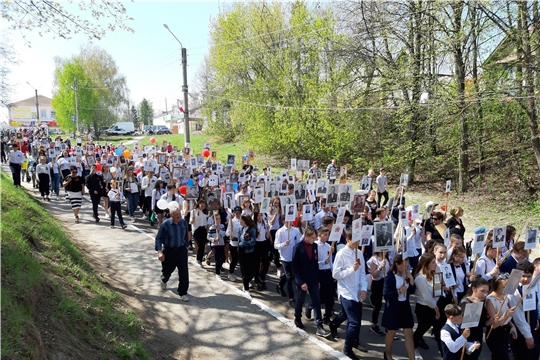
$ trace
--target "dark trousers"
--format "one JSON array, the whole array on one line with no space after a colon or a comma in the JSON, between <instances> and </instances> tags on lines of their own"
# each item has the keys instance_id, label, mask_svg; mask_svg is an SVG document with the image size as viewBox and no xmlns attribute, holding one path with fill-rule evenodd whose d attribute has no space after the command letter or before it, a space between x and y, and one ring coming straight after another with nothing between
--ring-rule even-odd
<instances>
[{"instance_id":1,"label":"dark trousers","mask_svg":"<svg viewBox=\"0 0 540 360\"><path fill-rule=\"evenodd\" d=\"M415 273L414 272L418 264L419 258L422 253L422 249L420 248L421 249L416 249L419 254L419 255L413 257L409 257L409 264L412 270L411 269L411 273Z\"/></svg>"},{"instance_id":2,"label":"dark trousers","mask_svg":"<svg viewBox=\"0 0 540 360\"><path fill-rule=\"evenodd\" d=\"M440 297L437 303L439 310L440 315L439 319L435 319L433 323L433 334L438 346L439 351L442 357L442 343L440 337L441 330L447 320L444 310L445 307L452 302L451 297Z\"/></svg>"},{"instance_id":3,"label":"dark trousers","mask_svg":"<svg viewBox=\"0 0 540 360\"><path fill-rule=\"evenodd\" d=\"M241 271L244 290L249 290L249 285L250 281L254 278L255 273L256 261L256 256L255 251L249 253L245 253L245 250L242 246L239 250L239 259Z\"/></svg>"},{"instance_id":4,"label":"dark trousers","mask_svg":"<svg viewBox=\"0 0 540 360\"><path fill-rule=\"evenodd\" d=\"M186 295L189 286L188 265L188 256L186 247L180 247L178 248L164 248L164 254L165 258L162 264L162 274L161 278L162 282L167 283L170 278L171 274L177 269L178 269L179 278L178 293L181 296Z\"/></svg>"},{"instance_id":5,"label":"dark trousers","mask_svg":"<svg viewBox=\"0 0 540 360\"><path fill-rule=\"evenodd\" d=\"M423 339L423 336L429 329L433 324L435 320L435 310L425 305L419 304L417 303L415 307L415 312L417 319L418 324L416 329L413 335L415 346Z\"/></svg>"},{"instance_id":6,"label":"dark trousers","mask_svg":"<svg viewBox=\"0 0 540 360\"><path fill-rule=\"evenodd\" d=\"M111 223L112 226L116 225L115 224L115 214L117 215L119 219L120 225L124 225L124 223L121 208L121 203L118 201L110 201L109 204Z\"/></svg>"},{"instance_id":7,"label":"dark trousers","mask_svg":"<svg viewBox=\"0 0 540 360\"><path fill-rule=\"evenodd\" d=\"M145 196L143 200L143 213L146 214L150 215L151 211L151 201L152 197L150 196Z\"/></svg>"},{"instance_id":8,"label":"dark trousers","mask_svg":"<svg viewBox=\"0 0 540 360\"><path fill-rule=\"evenodd\" d=\"M515 359L522 360L539 360L539 342L538 331L533 328L531 331L534 341L534 349L528 349L525 344L525 338L517 328L518 335L516 340L511 339L511 346ZM536 320L531 317L530 321L536 324Z\"/></svg>"},{"instance_id":9,"label":"dark trousers","mask_svg":"<svg viewBox=\"0 0 540 360\"><path fill-rule=\"evenodd\" d=\"M2 150L1 153L1 159L2 163L6 163L7 159L6 158L6 154L4 150Z\"/></svg>"},{"instance_id":10,"label":"dark trousers","mask_svg":"<svg viewBox=\"0 0 540 360\"><path fill-rule=\"evenodd\" d=\"M359 342L359 338L362 314L362 303L340 297L340 301L342 306L342 311L333 321L336 327L339 327L346 319L348 322L347 329L344 346L344 351L352 351L352 348L356 346Z\"/></svg>"},{"instance_id":11,"label":"dark trousers","mask_svg":"<svg viewBox=\"0 0 540 360\"><path fill-rule=\"evenodd\" d=\"M207 231L205 227L201 226L201 227L197 228L193 234L193 239L194 239L198 246L196 257L197 261L202 261L204 257L205 252L205 248L207 241Z\"/></svg>"},{"instance_id":12,"label":"dark trousers","mask_svg":"<svg viewBox=\"0 0 540 360\"><path fill-rule=\"evenodd\" d=\"M93 191L90 191L90 196L92 204L93 216L95 218L99 217L98 216L98 206L99 206L102 195L98 190L98 194L94 194Z\"/></svg>"},{"instance_id":13,"label":"dark trousers","mask_svg":"<svg viewBox=\"0 0 540 360\"><path fill-rule=\"evenodd\" d=\"M221 273L221 268L225 261L225 246L213 246L212 249L214 253L215 261L215 273L218 275L222 274Z\"/></svg>"},{"instance_id":14,"label":"dark trousers","mask_svg":"<svg viewBox=\"0 0 540 360\"><path fill-rule=\"evenodd\" d=\"M381 193L379 192L377 192L377 199L378 207L380 208L387 204L388 200L388 193L389 192L385 191ZM381 204L381 197L384 197L384 203Z\"/></svg>"},{"instance_id":15,"label":"dark trousers","mask_svg":"<svg viewBox=\"0 0 540 360\"><path fill-rule=\"evenodd\" d=\"M232 274L233 274L236 267L238 263L238 247L232 246L230 243L229 245L229 249L231 257L231 261L229 265L229 273Z\"/></svg>"},{"instance_id":16,"label":"dark trousers","mask_svg":"<svg viewBox=\"0 0 540 360\"><path fill-rule=\"evenodd\" d=\"M10 163L9 165L12 173L13 181L15 186L20 186L21 184L21 168L22 168L21 164Z\"/></svg>"},{"instance_id":17,"label":"dark trousers","mask_svg":"<svg viewBox=\"0 0 540 360\"><path fill-rule=\"evenodd\" d=\"M255 269L255 282L258 283L265 282L267 273L269 268L269 258L268 254L269 246L269 242L270 241L266 240L261 242L257 241L255 247L256 261L255 259L256 264Z\"/></svg>"},{"instance_id":18,"label":"dark trousers","mask_svg":"<svg viewBox=\"0 0 540 360\"><path fill-rule=\"evenodd\" d=\"M286 286L287 284L286 291L289 297L289 299L294 299L293 281L292 262L288 262L282 261L282 267L285 273L285 277L284 275L280 279L279 285L282 289L286 283Z\"/></svg>"},{"instance_id":19,"label":"dark trousers","mask_svg":"<svg viewBox=\"0 0 540 360\"><path fill-rule=\"evenodd\" d=\"M271 252L273 259L273 261L277 269L280 269L282 265L281 264L280 259L280 255L278 250L274 248L275 238L275 237L277 230L270 230L271 242Z\"/></svg>"},{"instance_id":20,"label":"dark trousers","mask_svg":"<svg viewBox=\"0 0 540 360\"><path fill-rule=\"evenodd\" d=\"M314 309L315 321L316 325L318 326L322 325L321 307L320 302L319 288L319 284L315 282L311 283L307 283L309 293L311 298L310 307ZM299 285L297 285L296 301L295 306L295 319L301 320L302 314L303 304L304 304L307 291L303 291Z\"/></svg>"},{"instance_id":21,"label":"dark trousers","mask_svg":"<svg viewBox=\"0 0 540 360\"><path fill-rule=\"evenodd\" d=\"M371 286L371 291L370 300L373 307L372 316L372 324L377 326L378 322L379 316L382 306L383 296L384 278L378 280L373 280Z\"/></svg>"},{"instance_id":22,"label":"dark trousers","mask_svg":"<svg viewBox=\"0 0 540 360\"><path fill-rule=\"evenodd\" d=\"M509 360L508 342L509 338L509 326L505 325L493 329L490 335L486 340L486 343L491 352L491 360ZM489 332L490 327L487 327L487 331ZM522 359L517 357L516 357L516 359ZM521 345L525 348L524 344Z\"/></svg>"},{"instance_id":23,"label":"dark trousers","mask_svg":"<svg viewBox=\"0 0 540 360\"><path fill-rule=\"evenodd\" d=\"M323 318L329 320L333 314L334 298L334 283L332 275L332 269L326 270L319 270L318 274L320 287L319 292L321 307L321 312L323 304L325 307L325 312ZM312 310L314 305L310 302L308 306L308 309Z\"/></svg>"},{"instance_id":24,"label":"dark trousers","mask_svg":"<svg viewBox=\"0 0 540 360\"><path fill-rule=\"evenodd\" d=\"M49 178L50 180L50 175L42 173L41 172L38 176L39 182L39 190L40 192L42 197L47 196L49 196L50 183Z\"/></svg>"}]
</instances>

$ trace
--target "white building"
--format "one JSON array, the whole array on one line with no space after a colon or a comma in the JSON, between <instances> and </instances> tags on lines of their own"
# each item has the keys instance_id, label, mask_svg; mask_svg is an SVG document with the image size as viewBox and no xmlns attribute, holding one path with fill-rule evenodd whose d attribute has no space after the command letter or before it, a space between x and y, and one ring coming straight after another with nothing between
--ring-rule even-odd
<instances>
[{"instance_id":1,"label":"white building","mask_svg":"<svg viewBox=\"0 0 540 360\"><path fill-rule=\"evenodd\" d=\"M38 95L39 115L39 124L38 121L36 102L36 97L30 97L30 98L7 104L8 109L9 123L11 127L47 125L50 127L56 127L57 125L54 111L51 105L52 99L42 95Z\"/></svg>"}]
</instances>

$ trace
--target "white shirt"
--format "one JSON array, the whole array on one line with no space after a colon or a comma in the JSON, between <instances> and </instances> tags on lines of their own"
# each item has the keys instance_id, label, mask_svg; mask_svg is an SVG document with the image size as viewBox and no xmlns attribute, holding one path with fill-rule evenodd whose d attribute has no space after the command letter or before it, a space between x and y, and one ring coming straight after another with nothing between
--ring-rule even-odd
<instances>
[{"instance_id":1,"label":"white shirt","mask_svg":"<svg viewBox=\"0 0 540 360\"><path fill-rule=\"evenodd\" d=\"M280 252L280 261L291 262L292 260L292 254L294 246L301 241L301 235L299 231L296 227L290 226L290 236L286 224L276 232L274 247ZM289 244L285 246L285 244L288 239L290 240Z\"/></svg>"},{"instance_id":2,"label":"white shirt","mask_svg":"<svg viewBox=\"0 0 540 360\"><path fill-rule=\"evenodd\" d=\"M416 292L417 299L417 303L435 309L437 306L438 297L433 297L433 281L428 281L423 274L418 274L415 279Z\"/></svg>"},{"instance_id":3,"label":"white shirt","mask_svg":"<svg viewBox=\"0 0 540 360\"><path fill-rule=\"evenodd\" d=\"M374 277L373 274L371 275L373 280L377 281L383 279L385 275L389 273L390 269L389 261L386 261L385 268L384 270L379 271L378 276ZM371 264L375 264L378 269L381 265L382 261L374 256L372 256L367 262L367 266L369 270L371 268Z\"/></svg>"},{"instance_id":4,"label":"white shirt","mask_svg":"<svg viewBox=\"0 0 540 360\"><path fill-rule=\"evenodd\" d=\"M323 210L319 211L314 217L313 224L315 230L318 230L321 225L322 225L322 221L323 217L328 216L333 216L331 212L326 212Z\"/></svg>"},{"instance_id":5,"label":"white shirt","mask_svg":"<svg viewBox=\"0 0 540 360\"><path fill-rule=\"evenodd\" d=\"M20 150L16 150L14 151L12 150L9 154L9 163L20 164L22 164L24 161L25 160L24 155Z\"/></svg>"},{"instance_id":6,"label":"white shirt","mask_svg":"<svg viewBox=\"0 0 540 360\"><path fill-rule=\"evenodd\" d=\"M37 175L42 174L46 174L44 175L50 176L50 165L48 164L38 164L36 167L36 173Z\"/></svg>"},{"instance_id":7,"label":"white shirt","mask_svg":"<svg viewBox=\"0 0 540 360\"><path fill-rule=\"evenodd\" d=\"M461 293L465 291L464 285L465 275L463 272L462 266L460 265L454 267L456 276L456 279L455 279L457 286L454 290L454 293L456 297L458 293Z\"/></svg>"},{"instance_id":8,"label":"white shirt","mask_svg":"<svg viewBox=\"0 0 540 360\"><path fill-rule=\"evenodd\" d=\"M157 178L153 175L151 179L147 176L146 176L142 178L142 183L141 187L144 192L144 196L146 197L150 197L152 196L152 192L154 188L157 181Z\"/></svg>"},{"instance_id":9,"label":"white shirt","mask_svg":"<svg viewBox=\"0 0 540 360\"><path fill-rule=\"evenodd\" d=\"M396 289L399 290L403 285L404 281L405 281L405 285L408 290L410 283L404 279L404 276L400 276L396 274L392 274L395 276L396 284ZM407 301L407 295L405 294L398 294L398 301Z\"/></svg>"},{"instance_id":10,"label":"white shirt","mask_svg":"<svg viewBox=\"0 0 540 360\"><path fill-rule=\"evenodd\" d=\"M71 163L70 158L68 158L62 157L58 159L57 162L60 167L60 170L69 170Z\"/></svg>"},{"instance_id":11,"label":"white shirt","mask_svg":"<svg viewBox=\"0 0 540 360\"><path fill-rule=\"evenodd\" d=\"M121 192L117 189L111 189L108 193L108 197L110 202L118 202L122 200L124 198L122 192ZM118 194L118 198L117 196Z\"/></svg>"},{"instance_id":12,"label":"white shirt","mask_svg":"<svg viewBox=\"0 0 540 360\"><path fill-rule=\"evenodd\" d=\"M487 273L491 272L496 265L495 261L490 259L487 256L483 255L476 261L475 268L475 274L477 275L481 275L483 279L488 280L488 281L492 279L492 276Z\"/></svg>"},{"instance_id":13,"label":"white shirt","mask_svg":"<svg viewBox=\"0 0 540 360\"><path fill-rule=\"evenodd\" d=\"M516 309L512 318L516 326L525 339L531 338L532 336L531 332L531 328L527 320L525 313L523 309L523 302L520 302L519 306ZM508 302L510 307L515 306L521 298L521 294L517 288L516 291L513 295L508 296ZM530 318L531 323L535 322L539 319L534 319ZM530 290L534 292L534 289ZM537 307L538 309L538 302Z\"/></svg>"},{"instance_id":14,"label":"white shirt","mask_svg":"<svg viewBox=\"0 0 540 360\"><path fill-rule=\"evenodd\" d=\"M466 343L467 350L473 343L471 342L467 342L465 338L461 334L454 342L450 334L447 330L442 329L440 335L441 339L452 353L455 353L461 350ZM460 331L457 325L451 323L450 320L447 320L446 324L450 325L459 335Z\"/></svg>"},{"instance_id":15,"label":"white shirt","mask_svg":"<svg viewBox=\"0 0 540 360\"><path fill-rule=\"evenodd\" d=\"M338 283L337 289L339 298L340 296L348 300L359 302L359 291L367 291L367 281L365 271L365 265L363 255L361 250L358 250L358 258L360 261L360 265L356 272L353 268L356 259L355 254L356 250L353 250L346 246L336 253L332 275L334 279L336 279Z\"/></svg>"},{"instance_id":16,"label":"white shirt","mask_svg":"<svg viewBox=\"0 0 540 360\"><path fill-rule=\"evenodd\" d=\"M329 242L324 242L324 243L317 239L316 243L318 247L318 260L319 270L325 270L332 269L332 267L333 263L331 253L330 256L330 260L328 264L326 262L329 256L329 251L331 250L331 246L327 243Z\"/></svg>"},{"instance_id":17,"label":"white shirt","mask_svg":"<svg viewBox=\"0 0 540 360\"><path fill-rule=\"evenodd\" d=\"M192 225L192 230L193 232L200 227L206 227L206 226L208 222L207 220L207 216L202 210L198 209L192 209L191 214L190 221Z\"/></svg>"},{"instance_id":18,"label":"white shirt","mask_svg":"<svg viewBox=\"0 0 540 360\"><path fill-rule=\"evenodd\" d=\"M266 225L263 219L263 223L259 223L257 222L256 224L258 232L258 235L256 241L259 242L264 242L266 239Z\"/></svg>"},{"instance_id":19,"label":"white shirt","mask_svg":"<svg viewBox=\"0 0 540 360\"><path fill-rule=\"evenodd\" d=\"M226 231L226 235L230 237L230 245L236 247L238 247L238 241L239 233L242 227L240 223L240 219L236 218L236 216L235 216L229 221L229 225ZM237 238L234 241L233 238Z\"/></svg>"}]
</instances>

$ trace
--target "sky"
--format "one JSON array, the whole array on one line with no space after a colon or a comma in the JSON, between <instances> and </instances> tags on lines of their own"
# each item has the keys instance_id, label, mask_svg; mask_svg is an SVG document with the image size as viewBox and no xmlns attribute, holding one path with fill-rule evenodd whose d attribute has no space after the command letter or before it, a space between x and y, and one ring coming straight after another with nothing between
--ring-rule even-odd
<instances>
[{"instance_id":1,"label":"sky","mask_svg":"<svg viewBox=\"0 0 540 360\"><path fill-rule=\"evenodd\" d=\"M182 80L181 55L180 46L176 40L163 26L165 22L187 50L188 60L188 84L190 92L196 91L195 76L208 50L208 37L211 18L216 18L224 2L201 2L178 1L174 2L145 2L123 3L133 20L126 23L134 30L134 34L117 28L114 32L108 32L103 39L92 43L107 51L115 60L120 72L126 77L131 99L136 105L144 98L152 102L154 110L165 110L165 98L169 108L176 99L184 99L181 90ZM76 35L67 41L61 38L53 39L53 35L45 34L42 38L36 30L23 32L32 47L27 46L20 30L8 30L5 21L2 25L2 37L7 36L16 53L19 65L12 68L8 81L15 86L8 100L14 102L34 96L36 87L39 94L52 98L54 75L54 59L57 55L62 58L69 58L79 53L80 47L89 43L88 37L84 35ZM7 110L2 105L0 121L7 121Z\"/></svg>"}]
</instances>

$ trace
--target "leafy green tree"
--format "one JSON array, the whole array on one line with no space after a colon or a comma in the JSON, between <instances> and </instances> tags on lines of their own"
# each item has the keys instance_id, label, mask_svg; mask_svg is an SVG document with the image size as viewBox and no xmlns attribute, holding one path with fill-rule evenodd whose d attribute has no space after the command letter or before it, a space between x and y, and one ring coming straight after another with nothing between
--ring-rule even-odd
<instances>
[{"instance_id":1,"label":"leafy green tree","mask_svg":"<svg viewBox=\"0 0 540 360\"><path fill-rule=\"evenodd\" d=\"M144 98L143 99L139 105L138 111L139 117L139 121L145 125L152 125L153 123L153 111L152 104Z\"/></svg>"},{"instance_id":2,"label":"leafy green tree","mask_svg":"<svg viewBox=\"0 0 540 360\"><path fill-rule=\"evenodd\" d=\"M138 128L140 123L137 110L133 104L131 107L131 119L134 123L135 127Z\"/></svg>"},{"instance_id":3,"label":"leafy green tree","mask_svg":"<svg viewBox=\"0 0 540 360\"><path fill-rule=\"evenodd\" d=\"M75 113L75 77L77 81L79 105L79 123L82 129L92 127L98 136L99 129L108 126L118 120L121 114L121 107L124 103L128 93L125 78L119 71L113 58L105 50L92 46L82 47L80 54L70 59L56 58L55 83L52 104L56 112L58 121L61 127L67 129L74 129L75 125L71 120L71 115Z\"/></svg>"}]
</instances>

